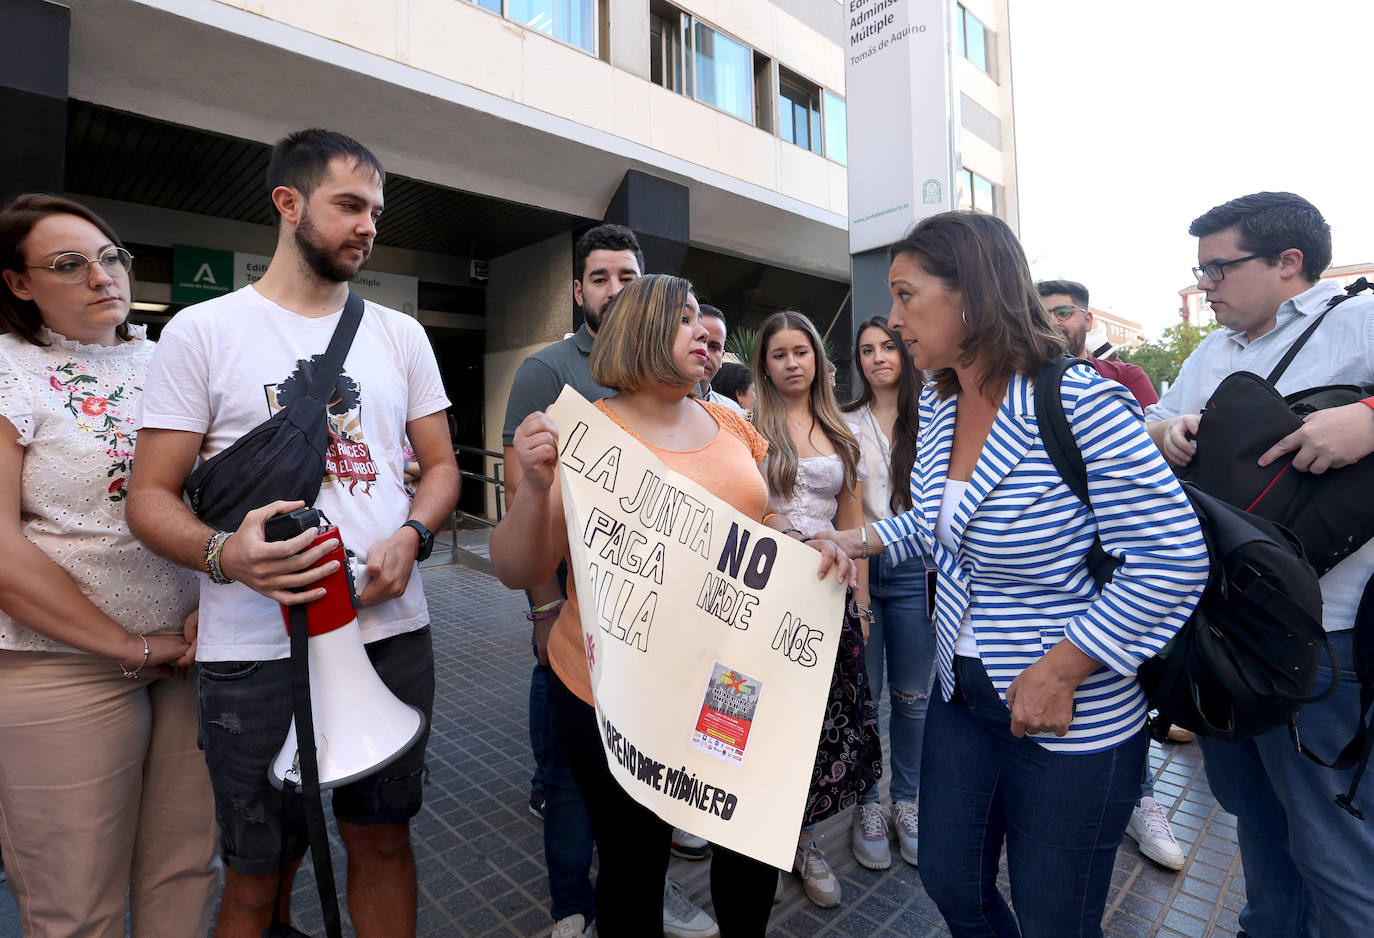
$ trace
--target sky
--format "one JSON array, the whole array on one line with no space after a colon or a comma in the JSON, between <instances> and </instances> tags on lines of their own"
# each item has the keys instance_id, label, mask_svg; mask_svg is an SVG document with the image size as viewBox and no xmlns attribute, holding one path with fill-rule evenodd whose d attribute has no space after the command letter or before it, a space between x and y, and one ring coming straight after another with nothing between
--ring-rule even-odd
<instances>
[{"instance_id":1,"label":"sky","mask_svg":"<svg viewBox=\"0 0 1374 938\"><path fill-rule=\"evenodd\" d=\"M1010 0L1012 65L1021 237L1036 279L1069 278L1088 285L1094 306L1140 322L1149 338L1178 321L1179 290L1191 285L1197 241L1186 233L1192 218L1236 196L1264 190L1294 191L1315 204L1332 226L1335 265L1374 262L1374 0L1151 0Z\"/></svg>"}]
</instances>

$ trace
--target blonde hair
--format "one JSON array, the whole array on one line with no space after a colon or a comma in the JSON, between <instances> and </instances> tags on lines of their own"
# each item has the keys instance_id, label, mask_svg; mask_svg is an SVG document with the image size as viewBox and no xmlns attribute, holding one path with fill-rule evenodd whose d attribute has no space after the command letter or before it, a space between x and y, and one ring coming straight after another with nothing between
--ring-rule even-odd
<instances>
[{"instance_id":1,"label":"blonde hair","mask_svg":"<svg viewBox=\"0 0 1374 938\"><path fill-rule=\"evenodd\" d=\"M682 313L692 292L691 281L674 276L658 274L639 277L625 286L608 307L589 358L590 375L597 384L620 391L636 391L651 383L688 388L696 383L674 361L673 348Z\"/></svg>"},{"instance_id":2,"label":"blonde hair","mask_svg":"<svg viewBox=\"0 0 1374 938\"><path fill-rule=\"evenodd\" d=\"M844 487L852 495L855 490L859 452L858 444L839 408L825 371L828 360L819 332L809 318L794 309L773 314L761 325L753 363L753 368L758 395L752 418L769 445L767 471L769 490L784 498L791 498L795 488L799 456L786 427L786 401L767 376L766 359L771 339L780 331L791 329L803 332L807 337L816 361L808 402L810 413L840 457L844 473Z\"/></svg>"}]
</instances>

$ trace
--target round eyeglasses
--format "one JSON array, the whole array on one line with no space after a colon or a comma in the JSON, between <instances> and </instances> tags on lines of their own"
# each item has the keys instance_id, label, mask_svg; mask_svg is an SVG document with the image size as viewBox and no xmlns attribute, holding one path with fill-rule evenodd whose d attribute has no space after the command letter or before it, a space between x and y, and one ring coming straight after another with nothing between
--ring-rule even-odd
<instances>
[{"instance_id":1,"label":"round eyeglasses","mask_svg":"<svg viewBox=\"0 0 1374 938\"><path fill-rule=\"evenodd\" d=\"M1049 308L1047 311L1057 320L1065 321L1073 317L1078 312L1088 313L1086 309L1073 305L1062 305Z\"/></svg>"},{"instance_id":2,"label":"round eyeglasses","mask_svg":"<svg viewBox=\"0 0 1374 938\"><path fill-rule=\"evenodd\" d=\"M132 271L133 256L124 248L112 247L102 252L93 260L78 252L69 252L58 255L49 265L24 265L29 269L49 269L67 283L78 284L88 280L91 266L98 264L107 275L113 278Z\"/></svg>"}]
</instances>

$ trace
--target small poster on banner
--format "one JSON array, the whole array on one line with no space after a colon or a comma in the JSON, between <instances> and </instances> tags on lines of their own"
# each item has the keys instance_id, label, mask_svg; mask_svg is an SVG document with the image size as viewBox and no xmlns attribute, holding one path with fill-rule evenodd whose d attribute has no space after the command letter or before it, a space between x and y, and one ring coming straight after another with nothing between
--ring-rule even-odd
<instances>
[{"instance_id":1,"label":"small poster on banner","mask_svg":"<svg viewBox=\"0 0 1374 938\"><path fill-rule=\"evenodd\" d=\"M743 764L750 731L762 692L763 683L715 661L706 689L703 702L690 741L691 747L734 765Z\"/></svg>"}]
</instances>

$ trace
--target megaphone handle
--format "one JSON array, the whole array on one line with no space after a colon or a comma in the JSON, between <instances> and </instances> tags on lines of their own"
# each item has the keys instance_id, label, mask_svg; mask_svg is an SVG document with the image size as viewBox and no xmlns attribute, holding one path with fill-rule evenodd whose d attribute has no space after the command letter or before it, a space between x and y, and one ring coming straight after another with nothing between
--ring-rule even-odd
<instances>
[{"instance_id":1,"label":"megaphone handle","mask_svg":"<svg viewBox=\"0 0 1374 938\"><path fill-rule=\"evenodd\" d=\"M326 931L328 938L342 938L337 896L322 805L311 701L308 656L308 621L305 605L289 606L290 662L293 713L295 722L304 811L306 818L311 853ZM285 880L285 845L288 808L296 798L295 785L283 778L283 846L281 880ZM274 915L279 913L280 897Z\"/></svg>"}]
</instances>

